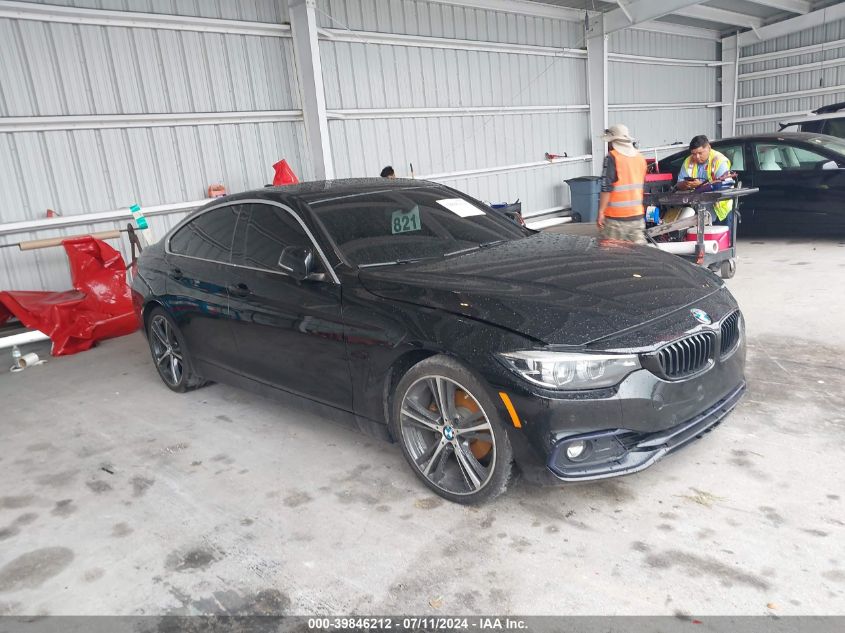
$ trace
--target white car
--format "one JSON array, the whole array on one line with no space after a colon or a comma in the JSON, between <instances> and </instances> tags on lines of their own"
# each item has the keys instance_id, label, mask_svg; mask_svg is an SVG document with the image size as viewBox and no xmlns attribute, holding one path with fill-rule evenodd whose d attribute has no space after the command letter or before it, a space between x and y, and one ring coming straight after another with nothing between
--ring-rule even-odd
<instances>
[{"instance_id":1,"label":"white car","mask_svg":"<svg viewBox=\"0 0 845 633\"><path fill-rule=\"evenodd\" d=\"M845 102L820 107L809 115L798 118L780 122L780 130L786 132L803 132L818 133L845 138Z\"/></svg>"}]
</instances>

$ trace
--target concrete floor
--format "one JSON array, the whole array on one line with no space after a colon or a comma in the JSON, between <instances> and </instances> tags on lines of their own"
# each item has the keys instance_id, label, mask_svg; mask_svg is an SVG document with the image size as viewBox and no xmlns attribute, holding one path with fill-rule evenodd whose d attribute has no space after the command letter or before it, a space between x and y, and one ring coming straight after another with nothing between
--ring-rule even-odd
<instances>
[{"instance_id":1,"label":"concrete floor","mask_svg":"<svg viewBox=\"0 0 845 633\"><path fill-rule=\"evenodd\" d=\"M476 509L450 505L432 496L409 472L398 448L230 387L216 385L185 395L173 394L158 382L141 334L105 342L96 349L15 374L0 373L0 614L324 613L699 614L845 614L845 365L845 244L837 242L768 240L742 243L738 274L729 284L745 311L749 332L749 394L719 429L641 474L597 484L541 490L519 483L494 504Z\"/></svg>"}]
</instances>

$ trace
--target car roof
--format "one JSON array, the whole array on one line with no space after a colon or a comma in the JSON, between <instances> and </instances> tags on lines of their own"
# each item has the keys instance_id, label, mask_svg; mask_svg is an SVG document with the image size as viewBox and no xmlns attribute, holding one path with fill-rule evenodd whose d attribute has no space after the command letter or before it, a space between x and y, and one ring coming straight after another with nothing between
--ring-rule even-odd
<instances>
[{"instance_id":1,"label":"car roof","mask_svg":"<svg viewBox=\"0 0 845 633\"><path fill-rule=\"evenodd\" d=\"M240 199L263 199L276 201L289 204L301 201L306 202L313 202L350 195L417 188L434 188L447 189L442 185L433 181L409 179L390 179L379 177L369 178L339 179L304 182L292 185L272 186L242 192L219 199L215 203L236 201Z\"/></svg>"},{"instance_id":2,"label":"car roof","mask_svg":"<svg viewBox=\"0 0 845 633\"><path fill-rule=\"evenodd\" d=\"M716 148L738 142L755 141L794 141L806 143L811 143L814 139L825 138L836 140L841 142L842 139L819 133L801 132L774 132L772 133L764 133L743 135L721 139L711 141L711 145ZM680 157L689 155L689 150L684 147L679 151L660 159L661 163L674 160Z\"/></svg>"},{"instance_id":3,"label":"car roof","mask_svg":"<svg viewBox=\"0 0 845 633\"><path fill-rule=\"evenodd\" d=\"M740 140L744 141L763 140L790 140L808 142L816 138L828 136L823 134L808 132L773 132L769 133L751 134L721 139L712 142L712 144L722 144Z\"/></svg>"},{"instance_id":4,"label":"car roof","mask_svg":"<svg viewBox=\"0 0 845 633\"><path fill-rule=\"evenodd\" d=\"M818 114L809 114L799 118L779 120L779 125L783 125L783 126L831 119L845 118L845 112L839 111L841 112L833 112Z\"/></svg>"}]
</instances>

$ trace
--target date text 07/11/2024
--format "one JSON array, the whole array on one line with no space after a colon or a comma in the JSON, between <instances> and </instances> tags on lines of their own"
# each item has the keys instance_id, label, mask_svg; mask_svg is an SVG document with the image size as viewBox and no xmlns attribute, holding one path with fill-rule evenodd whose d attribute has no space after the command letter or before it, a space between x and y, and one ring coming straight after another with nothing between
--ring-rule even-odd
<instances>
[{"instance_id":1,"label":"date text 07/11/2024","mask_svg":"<svg viewBox=\"0 0 845 633\"><path fill-rule=\"evenodd\" d=\"M483 617L470 618L462 617L407 617L369 617L327 618L309 618L308 625L309 630L342 630L346 629L365 630L416 630L421 629L451 631L466 630L482 630L493 631L516 630L527 630L527 623L523 620L517 618Z\"/></svg>"}]
</instances>

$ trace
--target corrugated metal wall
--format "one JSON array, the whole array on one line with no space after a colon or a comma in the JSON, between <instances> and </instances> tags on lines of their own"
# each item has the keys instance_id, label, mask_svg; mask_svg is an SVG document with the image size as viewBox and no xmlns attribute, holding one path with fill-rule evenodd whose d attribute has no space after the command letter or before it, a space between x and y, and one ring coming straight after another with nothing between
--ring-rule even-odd
<instances>
[{"instance_id":1,"label":"corrugated metal wall","mask_svg":"<svg viewBox=\"0 0 845 633\"><path fill-rule=\"evenodd\" d=\"M772 132L778 130L778 121L791 114L804 114L823 105L845 101L845 20L837 20L828 24L741 48L737 119L737 134ZM831 46L756 60L745 58L823 44ZM763 71L777 71L764 76L746 76ZM820 90L825 92L801 94L805 92ZM800 93L781 97L785 93ZM796 71L795 66L805 66Z\"/></svg>"},{"instance_id":2,"label":"corrugated metal wall","mask_svg":"<svg viewBox=\"0 0 845 633\"><path fill-rule=\"evenodd\" d=\"M719 67L673 66L637 63L610 59L608 66L609 123L621 122L628 125L643 147L656 147L679 141L686 143L695 135L704 134L716 139L721 135L718 123L720 111L716 108L676 109L647 109L636 111L615 111L613 106L620 104L713 103L722 99L718 79L720 74ZM717 41L637 30L626 30L613 33L608 40L608 52L648 57L665 57L683 59L719 61L721 52Z\"/></svg>"},{"instance_id":3,"label":"corrugated metal wall","mask_svg":"<svg viewBox=\"0 0 845 633\"><path fill-rule=\"evenodd\" d=\"M325 40L320 43L328 110L491 107L587 105L585 59L552 57L525 52L513 53ZM589 152L587 113L577 111L488 115L420 117L411 112L401 118L336 119L328 122L337 177L377 175L385 164L392 164L400 175L409 175L411 162L417 176L539 162L547 152L581 155ZM320 0L318 22L324 28L561 48L583 46L583 26L579 23L410 0ZM484 175L442 177L437 179L488 201L522 200L527 212L563 206L569 202L563 178L588 173L584 162Z\"/></svg>"},{"instance_id":4,"label":"corrugated metal wall","mask_svg":"<svg viewBox=\"0 0 845 633\"><path fill-rule=\"evenodd\" d=\"M222 182L230 192L259 187L272 179L272 163L285 156L301 176L310 177L311 167L305 151L303 123L294 121L250 121L250 116L269 111L296 111L300 108L291 38L285 37L77 24L0 18L0 191L0 223L41 219L49 207L65 216L114 210L136 203L146 206L202 200L210 183ZM277 23L287 19L286 3L275 0L228 1L79 0L70 3L50 2L80 8L111 9ZM16 132L5 117L59 117L92 115L119 118L129 115L193 115L199 113L230 113L225 124L79 129L37 131L41 120L32 120L35 131ZM22 253L14 249L1 249L0 288L66 288L69 280L61 249ZM110 224L72 227L61 231L61 235L113 228ZM162 229L184 213L172 218L155 217L155 226ZM15 234L14 242L32 238L36 234ZM37 238L60 232L41 231Z\"/></svg>"},{"instance_id":5,"label":"corrugated metal wall","mask_svg":"<svg viewBox=\"0 0 845 633\"><path fill-rule=\"evenodd\" d=\"M0 18L0 189L0 223L41 218L48 207L67 215L120 209L136 202L146 206L200 200L209 184L222 181L230 192L260 186L271 179L271 163L285 156L302 178L312 177L302 120L288 120L301 109L291 40L281 34L244 33L251 23L280 25L288 21L287 0L39 0L40 4L183 17L241 21L228 33L203 32L202 25L179 29L108 26ZM586 61L576 53L552 57L548 48L584 49L583 23L415 0L317 0L321 55L332 156L337 177L375 175L389 162L404 176L413 162L416 176L430 176L488 201L522 200L528 213L569 204L565 179L590 173L590 162L545 163L544 152L581 156L590 152ZM610 62L610 104L718 101L715 70ZM703 132L716 136L717 110L655 110L645 106L640 110L611 113L611 120L628 122L644 146L667 144ZM0 248L0 288L63 288L69 283L63 256L58 249L24 253ZM610 38L610 51L643 56L717 59L718 42L636 30L618 33ZM110 129L19 130L3 123L13 118L86 116L118 117ZM15 234L14 241L114 228L114 222ZM154 217L151 223L158 237L184 215L182 211ZM179 124L120 123L133 116L183 117ZM476 111L487 107L524 109L490 114ZM367 33L384 34L390 41L369 42ZM195 119L216 114L219 119L200 126ZM274 121L259 116L268 112L289 114ZM448 108L448 113L419 112L421 108ZM429 38L449 38L459 42L431 42ZM413 42L394 35L429 39ZM529 48L496 50L513 44Z\"/></svg>"},{"instance_id":6,"label":"corrugated metal wall","mask_svg":"<svg viewBox=\"0 0 845 633\"><path fill-rule=\"evenodd\" d=\"M317 0L319 26L326 28L347 28L352 30L474 40L481 41L557 47L583 47L583 23L537 17L429 2L425 0Z\"/></svg>"}]
</instances>

